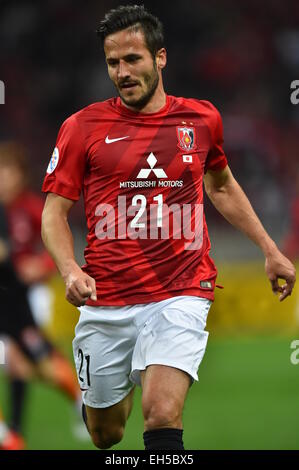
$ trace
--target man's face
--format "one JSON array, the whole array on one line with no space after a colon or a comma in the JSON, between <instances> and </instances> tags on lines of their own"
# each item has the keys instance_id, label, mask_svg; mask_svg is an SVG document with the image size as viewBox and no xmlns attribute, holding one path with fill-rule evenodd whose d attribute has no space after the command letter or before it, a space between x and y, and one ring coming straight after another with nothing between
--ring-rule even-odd
<instances>
[{"instance_id":1,"label":"man's face","mask_svg":"<svg viewBox=\"0 0 299 470\"><path fill-rule=\"evenodd\" d=\"M16 165L12 164L0 164L0 203L4 204L4 205L9 203L13 201L16 196L21 192L24 186L24 177L21 170Z\"/></svg>"},{"instance_id":2,"label":"man's face","mask_svg":"<svg viewBox=\"0 0 299 470\"><path fill-rule=\"evenodd\" d=\"M117 89L121 98L126 105L138 109L142 109L150 100L156 91L159 81L159 74L156 63L146 46L144 36L141 30L133 31L130 29L126 29L107 36L104 43L104 47L109 76L113 82Z\"/></svg>"}]
</instances>

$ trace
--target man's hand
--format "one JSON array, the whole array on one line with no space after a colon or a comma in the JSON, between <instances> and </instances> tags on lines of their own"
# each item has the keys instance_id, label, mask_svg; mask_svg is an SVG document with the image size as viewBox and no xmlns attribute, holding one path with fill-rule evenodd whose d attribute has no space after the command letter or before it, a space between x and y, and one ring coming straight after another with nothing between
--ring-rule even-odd
<instances>
[{"instance_id":1,"label":"man's hand","mask_svg":"<svg viewBox=\"0 0 299 470\"><path fill-rule=\"evenodd\" d=\"M91 300L96 301L97 300L96 287L95 280L91 277L82 271L78 265L72 267L69 273L64 276L63 275L66 286L66 299L72 304L77 307L85 305L86 301L90 298Z\"/></svg>"},{"instance_id":2,"label":"man's hand","mask_svg":"<svg viewBox=\"0 0 299 470\"><path fill-rule=\"evenodd\" d=\"M279 300L282 301L288 296L291 295L296 279L296 273L294 265L277 249L272 253L266 257L265 266L265 270L268 277L271 283L272 287L272 291L276 294L281 293ZM278 279L282 279L286 281L285 285L279 286Z\"/></svg>"}]
</instances>

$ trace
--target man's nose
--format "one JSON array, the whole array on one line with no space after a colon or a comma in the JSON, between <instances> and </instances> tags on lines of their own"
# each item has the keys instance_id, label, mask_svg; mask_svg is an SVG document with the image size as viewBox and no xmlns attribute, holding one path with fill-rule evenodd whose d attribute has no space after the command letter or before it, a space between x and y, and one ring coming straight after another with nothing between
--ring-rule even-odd
<instances>
[{"instance_id":1,"label":"man's nose","mask_svg":"<svg viewBox=\"0 0 299 470\"><path fill-rule=\"evenodd\" d=\"M128 66L125 61L120 60L118 70L118 78L124 80L122 79L127 78L131 75L130 74Z\"/></svg>"}]
</instances>

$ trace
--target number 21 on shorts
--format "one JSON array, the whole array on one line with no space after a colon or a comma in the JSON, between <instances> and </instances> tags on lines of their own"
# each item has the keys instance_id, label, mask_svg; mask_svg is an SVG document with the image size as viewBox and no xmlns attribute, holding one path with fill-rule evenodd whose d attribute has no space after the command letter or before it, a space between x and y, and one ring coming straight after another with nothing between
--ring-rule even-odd
<instances>
[{"instance_id":1,"label":"number 21 on shorts","mask_svg":"<svg viewBox=\"0 0 299 470\"><path fill-rule=\"evenodd\" d=\"M84 354L81 348L78 349L77 357L76 366L77 364L78 377L80 384L80 386L81 390L90 387L90 374L89 370L90 366L90 355L84 355Z\"/></svg>"}]
</instances>

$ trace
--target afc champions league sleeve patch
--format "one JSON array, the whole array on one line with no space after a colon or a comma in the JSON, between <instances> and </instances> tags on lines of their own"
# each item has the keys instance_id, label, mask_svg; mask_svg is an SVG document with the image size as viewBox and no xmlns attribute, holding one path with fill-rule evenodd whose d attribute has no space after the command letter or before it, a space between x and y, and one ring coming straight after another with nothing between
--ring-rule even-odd
<instances>
[{"instance_id":1,"label":"afc champions league sleeve patch","mask_svg":"<svg viewBox=\"0 0 299 470\"><path fill-rule=\"evenodd\" d=\"M58 147L55 147L52 155L47 169L47 173L50 174L54 171L57 166L59 159L59 152Z\"/></svg>"}]
</instances>

